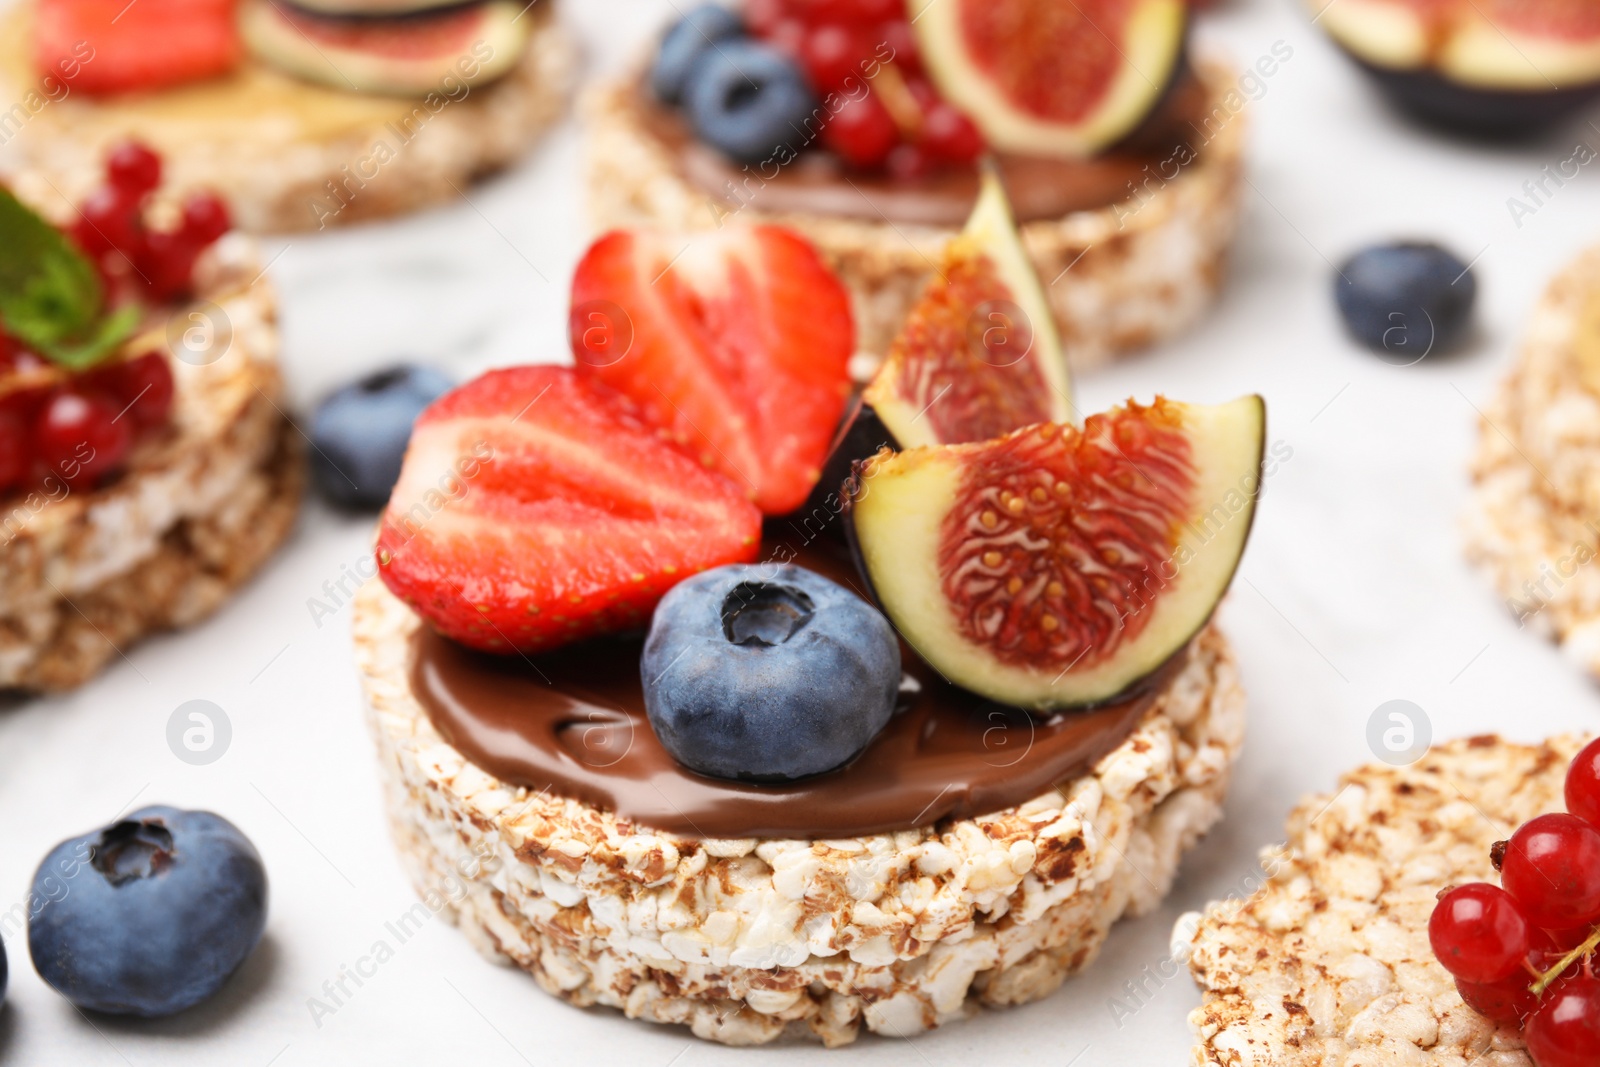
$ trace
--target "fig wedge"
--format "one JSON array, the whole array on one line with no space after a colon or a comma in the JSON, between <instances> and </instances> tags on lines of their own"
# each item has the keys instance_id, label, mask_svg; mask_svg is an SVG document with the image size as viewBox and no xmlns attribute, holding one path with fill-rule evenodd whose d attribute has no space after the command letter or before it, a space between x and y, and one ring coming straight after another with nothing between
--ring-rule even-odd
<instances>
[{"instance_id":1,"label":"fig wedge","mask_svg":"<svg viewBox=\"0 0 1600 1067\"><path fill-rule=\"evenodd\" d=\"M946 246L940 265L862 397L902 448L983 441L1035 423L1074 421L1070 379L1060 339L1042 286L1019 237L1003 187L992 170L985 172L976 206L963 231Z\"/></svg>"},{"instance_id":2,"label":"fig wedge","mask_svg":"<svg viewBox=\"0 0 1600 1067\"><path fill-rule=\"evenodd\" d=\"M1227 589L1247 541L1260 488L1266 407L1258 395L1211 407L1157 399L1150 407L1133 403L1091 417L1082 429L1043 423L992 441L884 452L858 465L846 491L847 517L860 565L882 607L911 647L953 683L1002 703L1041 711L1101 704L1136 687L1182 650L1208 620Z\"/></svg>"},{"instance_id":3,"label":"fig wedge","mask_svg":"<svg viewBox=\"0 0 1600 1067\"><path fill-rule=\"evenodd\" d=\"M924 63L944 96L976 123L994 149L1071 158L1091 156L1131 133L1161 100L1180 66L1188 20L1188 4L1183 0L911 0L912 21Z\"/></svg>"}]
</instances>

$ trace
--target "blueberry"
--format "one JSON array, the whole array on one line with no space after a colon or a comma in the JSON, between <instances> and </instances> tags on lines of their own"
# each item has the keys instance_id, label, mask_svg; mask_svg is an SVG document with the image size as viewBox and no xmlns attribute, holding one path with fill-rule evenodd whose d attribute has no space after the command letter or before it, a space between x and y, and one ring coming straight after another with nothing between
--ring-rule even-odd
<instances>
[{"instance_id":1,"label":"blueberry","mask_svg":"<svg viewBox=\"0 0 1600 1067\"><path fill-rule=\"evenodd\" d=\"M256 946L265 926L267 894L265 871L257 851L238 829L217 815L158 806L143 809L110 826L61 843L42 862L33 880L33 899L42 905L28 924L28 943L34 966L45 982L80 1009L153 1018L180 1012L213 996Z\"/></svg>"},{"instance_id":2,"label":"blueberry","mask_svg":"<svg viewBox=\"0 0 1600 1067\"><path fill-rule=\"evenodd\" d=\"M860 597L815 573L794 565L727 565L690 578L673 588L656 608L641 664L646 707L653 729L664 746L685 767L712 777L765 781L791 780L829 771L849 762L884 728L893 713L901 678L899 641L886 618Z\"/></svg>"},{"instance_id":3,"label":"blueberry","mask_svg":"<svg viewBox=\"0 0 1600 1067\"><path fill-rule=\"evenodd\" d=\"M691 73L702 58L702 53L712 45L718 42L744 36L745 28L739 16L730 10L717 4L707 3L693 9L668 31L661 44L651 75L651 86L658 99L667 104L679 104Z\"/></svg>"},{"instance_id":4,"label":"blueberry","mask_svg":"<svg viewBox=\"0 0 1600 1067\"><path fill-rule=\"evenodd\" d=\"M1433 243L1405 242L1367 247L1343 263L1334 281L1337 304L1349 333L1358 341L1395 362L1414 363L1431 352L1442 352L1461 340L1469 323L1476 293L1476 281L1468 265L1447 250Z\"/></svg>"},{"instance_id":5,"label":"blueberry","mask_svg":"<svg viewBox=\"0 0 1600 1067\"><path fill-rule=\"evenodd\" d=\"M786 55L768 46L745 40L728 42L700 57L689 77L684 93L688 116L699 138L741 163L759 163L775 157L792 142L806 140L809 122L814 125L817 103L801 69Z\"/></svg>"},{"instance_id":6,"label":"blueberry","mask_svg":"<svg viewBox=\"0 0 1600 1067\"><path fill-rule=\"evenodd\" d=\"M0 1007L4 1007L3 1006L8 980L8 969L7 956L3 940L0 940Z\"/></svg>"},{"instance_id":7,"label":"blueberry","mask_svg":"<svg viewBox=\"0 0 1600 1067\"><path fill-rule=\"evenodd\" d=\"M364 511L383 507L398 479L413 422L430 403L453 386L449 378L432 368L402 365L369 375L331 394L314 412L311 429L313 483L332 505Z\"/></svg>"}]
</instances>

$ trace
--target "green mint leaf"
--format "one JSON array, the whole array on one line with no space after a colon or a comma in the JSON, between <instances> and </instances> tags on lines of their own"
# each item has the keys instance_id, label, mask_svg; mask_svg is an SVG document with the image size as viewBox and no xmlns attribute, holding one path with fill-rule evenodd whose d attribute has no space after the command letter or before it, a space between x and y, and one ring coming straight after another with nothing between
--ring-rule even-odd
<instances>
[{"instance_id":1,"label":"green mint leaf","mask_svg":"<svg viewBox=\"0 0 1600 1067\"><path fill-rule=\"evenodd\" d=\"M126 311L101 321L102 288L96 268L58 231L0 186L0 326L46 358L73 369L82 369L108 354L134 329Z\"/></svg>"},{"instance_id":2,"label":"green mint leaf","mask_svg":"<svg viewBox=\"0 0 1600 1067\"><path fill-rule=\"evenodd\" d=\"M84 370L102 361L120 349L140 323L141 313L137 307L126 306L101 319L93 334L84 341L57 343L44 352L50 360L72 371Z\"/></svg>"}]
</instances>

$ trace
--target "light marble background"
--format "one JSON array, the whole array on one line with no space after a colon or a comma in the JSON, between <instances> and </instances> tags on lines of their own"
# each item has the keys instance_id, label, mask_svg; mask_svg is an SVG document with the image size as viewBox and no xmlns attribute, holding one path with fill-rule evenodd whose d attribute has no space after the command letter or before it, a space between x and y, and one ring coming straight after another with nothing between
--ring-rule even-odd
<instances>
[{"instance_id":1,"label":"light marble background","mask_svg":"<svg viewBox=\"0 0 1600 1067\"><path fill-rule=\"evenodd\" d=\"M1042 1003L981 1017L911 1042L873 1037L832 1055L806 1045L759 1051L722 1049L606 1011L581 1012L542 995L526 975L484 963L448 925L431 922L332 1016L314 1023L306 1000L370 947L415 900L390 850L350 655L347 611L316 626L306 603L364 551L369 526L310 504L292 541L255 582L199 631L148 642L78 693L0 709L0 915L25 899L34 865L56 841L103 823L134 802L212 808L238 823L262 850L272 882L267 939L217 1001L178 1018L154 1023L88 1022L35 977L21 937L10 937L11 991L0 1017L0 1062L22 1065L266 1064L693 1065L856 1061L934 1067L975 1061L1087 1067L1187 1063L1186 1014L1199 1000L1187 978L1140 978L1161 963L1175 917L1247 882L1260 846L1279 839L1284 815L1304 790L1329 790L1341 770L1370 759L1365 724L1380 702L1403 697L1425 708L1437 738L1497 730L1524 740L1600 724L1593 687L1541 639L1518 628L1497 596L1463 561L1458 531L1476 412L1508 365L1527 315L1547 280L1600 230L1600 188L1588 170L1517 228L1505 204L1525 182L1600 134L1582 122L1518 149L1475 148L1417 131L1395 119L1290 0L1239 0L1201 20L1198 36L1248 64L1283 40L1294 52L1248 110L1255 144L1242 235L1221 306L1185 338L1079 383L1089 409L1160 390L1181 400L1214 401L1257 390L1269 398L1270 434L1294 452L1269 483L1252 544L1224 615L1251 695L1250 733L1225 822L1191 859L1163 911L1117 928L1097 966ZM580 206L580 129L570 121L514 171L471 191L471 200L400 221L267 244L284 303L284 361L301 410L337 383L404 354L436 361L463 375L500 363L564 359L565 289L586 237ZM1482 329L1467 351L1407 368L1388 367L1342 337L1330 297L1331 263L1365 241L1408 235L1441 237L1479 265ZM617 68L671 9L669 0L568 0L565 16L584 39L591 73ZM191 698L217 702L233 722L232 749L215 765L193 768L173 757L164 738L170 713ZM1147 1004L1119 1025L1110 1000L1141 979Z\"/></svg>"}]
</instances>

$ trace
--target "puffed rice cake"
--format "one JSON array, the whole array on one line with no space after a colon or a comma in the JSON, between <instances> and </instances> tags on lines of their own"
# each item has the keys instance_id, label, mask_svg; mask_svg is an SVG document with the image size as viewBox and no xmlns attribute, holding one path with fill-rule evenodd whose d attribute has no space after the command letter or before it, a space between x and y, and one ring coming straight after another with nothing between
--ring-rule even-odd
<instances>
[{"instance_id":1,"label":"puffed rice cake","mask_svg":"<svg viewBox=\"0 0 1600 1067\"><path fill-rule=\"evenodd\" d=\"M275 295L263 277L253 241L238 234L227 236L199 262L196 281L203 301L178 314L162 335L184 352L172 361L176 389L170 431L134 449L125 473L104 488L60 494L39 490L0 501L0 689L61 690L81 685L143 635L194 624L217 608L259 568L288 535L297 512L304 474L299 438L281 407Z\"/></svg>"},{"instance_id":2,"label":"puffed rice cake","mask_svg":"<svg viewBox=\"0 0 1600 1067\"><path fill-rule=\"evenodd\" d=\"M684 1025L700 1038L732 1045L760 1045L788 1034L837 1046L853 1041L861 1029L906 1037L961 1018L978 1008L1017 1004L1044 997L1096 957L1114 920L1151 911L1169 891L1181 855L1216 822L1243 733L1244 699L1230 647L1215 628L1195 639L1190 660L1131 736L1087 774L1021 806L988 816L848 840L702 840L651 831L582 802L508 785L472 764L441 738L408 687L410 635L423 623L377 580L359 593L353 614L354 641L393 832L403 863L427 906L451 918L486 957L528 970L542 989L577 1005L617 1007L629 1018Z\"/></svg>"},{"instance_id":3,"label":"puffed rice cake","mask_svg":"<svg viewBox=\"0 0 1600 1067\"><path fill-rule=\"evenodd\" d=\"M1587 252L1555 278L1533 313L1515 367L1482 411L1472 472L1473 490L1465 527L1468 556L1487 572L1521 625L1556 640L1565 654L1589 673L1600 678L1600 568L1592 565L1600 550L1600 247Z\"/></svg>"},{"instance_id":4,"label":"puffed rice cake","mask_svg":"<svg viewBox=\"0 0 1600 1067\"><path fill-rule=\"evenodd\" d=\"M1219 288L1241 210L1247 121L1228 101L1238 97L1238 73L1227 63L1207 61L1195 67L1209 92L1205 143L1195 160L1169 181L1159 182L1135 211L1124 203L1021 224L1019 232L1044 286L1071 363L1077 370L1100 364L1185 330L1210 306ZM601 228L654 225L686 230L714 228L725 212L683 176L663 142L652 133L636 101L637 75L595 88L581 105L588 128L588 188L591 216ZM777 223L794 227L814 241L852 291L859 347L873 355L885 352L923 289L954 229L810 215L775 215L751 209L739 212L739 221Z\"/></svg>"},{"instance_id":5,"label":"puffed rice cake","mask_svg":"<svg viewBox=\"0 0 1600 1067\"><path fill-rule=\"evenodd\" d=\"M576 46L554 11L555 0L539 0L524 13L534 24L523 60L502 79L463 93L454 84L420 99L363 96L301 83L250 60L221 90L213 83L178 88L129 101L105 102L69 93L54 101L32 72L27 55L29 8L25 1L0 15L0 99L42 101L22 123L0 128L0 143L14 156L15 190L28 201L77 203L101 181L103 157L112 145L134 136L163 155L165 184L157 199L175 200L195 188L219 191L228 199L236 224L251 233L308 231L390 216L458 198L474 179L516 161L566 110L577 68ZM218 91L229 93L239 106L218 105Z\"/></svg>"},{"instance_id":6,"label":"puffed rice cake","mask_svg":"<svg viewBox=\"0 0 1600 1067\"><path fill-rule=\"evenodd\" d=\"M1286 843L1262 852L1263 888L1244 900L1227 900L1179 921L1173 945L1203 991L1203 1004L1188 1017L1198 1042L1190 1059L1197 1067L1533 1067L1520 1038L1468 1009L1429 946L1428 922L1440 891L1453 884L1499 880L1490 860L1490 848L1535 815L1562 810L1566 767L1586 741L1562 736L1540 745L1522 745L1486 735L1437 746L1409 768L1374 763L1345 775L1333 796L1309 796L1290 815Z\"/></svg>"}]
</instances>

